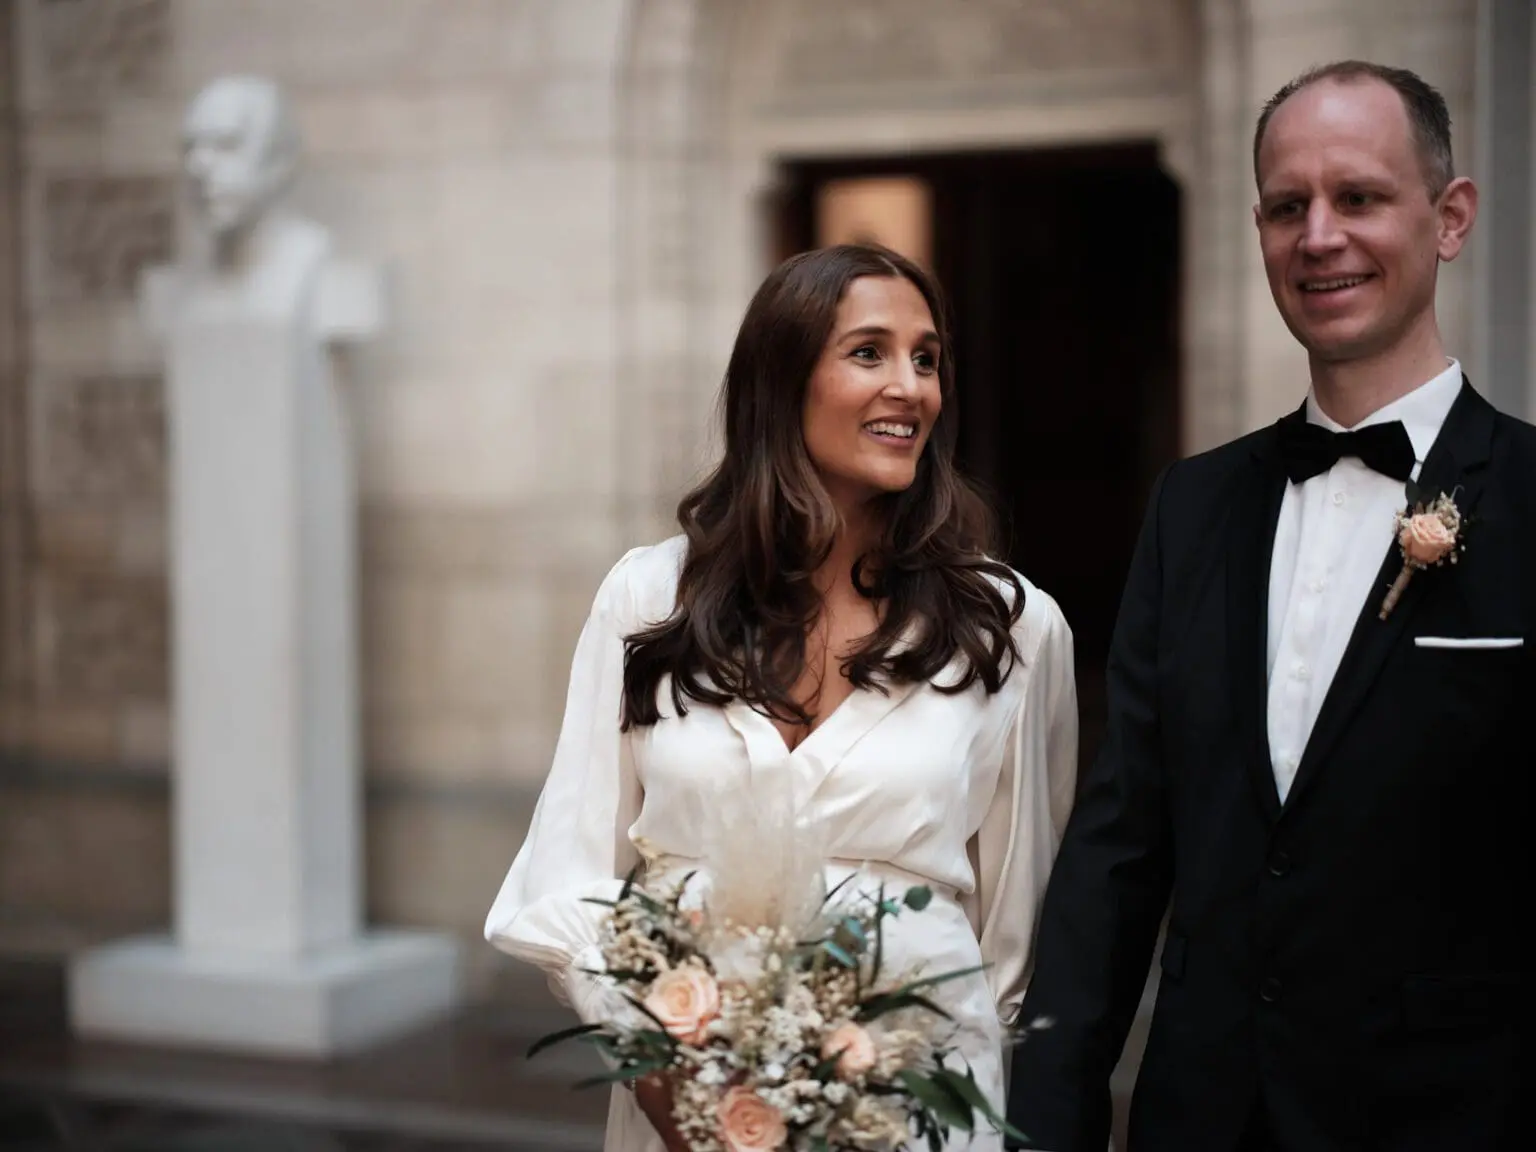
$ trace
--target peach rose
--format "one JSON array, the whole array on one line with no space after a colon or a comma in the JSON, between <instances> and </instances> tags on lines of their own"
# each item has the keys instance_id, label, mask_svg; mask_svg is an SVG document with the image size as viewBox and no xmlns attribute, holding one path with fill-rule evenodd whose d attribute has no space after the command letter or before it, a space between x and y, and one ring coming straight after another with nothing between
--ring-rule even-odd
<instances>
[{"instance_id":1,"label":"peach rose","mask_svg":"<svg viewBox=\"0 0 1536 1152\"><path fill-rule=\"evenodd\" d=\"M1436 515L1422 512L1404 521L1399 534L1399 542L1409 560L1424 565L1434 564L1450 553L1455 544L1455 533Z\"/></svg>"},{"instance_id":2,"label":"peach rose","mask_svg":"<svg viewBox=\"0 0 1536 1152\"><path fill-rule=\"evenodd\" d=\"M836 1072L841 1080L851 1080L869 1071L876 1064L876 1052L874 1042L868 1031L855 1023L849 1021L841 1024L830 1032L823 1041L821 1053L823 1059L837 1058Z\"/></svg>"},{"instance_id":3,"label":"peach rose","mask_svg":"<svg viewBox=\"0 0 1536 1152\"><path fill-rule=\"evenodd\" d=\"M670 1035L685 1043L698 1044L705 1039L707 1026L718 1014L720 1007L719 989L713 977L703 969L691 966L663 972L653 983L644 1001L645 1007L660 1020Z\"/></svg>"},{"instance_id":4,"label":"peach rose","mask_svg":"<svg viewBox=\"0 0 1536 1152\"><path fill-rule=\"evenodd\" d=\"M787 1130L782 1117L778 1111L749 1088L738 1086L727 1091L717 1108L721 1139L728 1152L771 1152L782 1147L787 1138Z\"/></svg>"}]
</instances>

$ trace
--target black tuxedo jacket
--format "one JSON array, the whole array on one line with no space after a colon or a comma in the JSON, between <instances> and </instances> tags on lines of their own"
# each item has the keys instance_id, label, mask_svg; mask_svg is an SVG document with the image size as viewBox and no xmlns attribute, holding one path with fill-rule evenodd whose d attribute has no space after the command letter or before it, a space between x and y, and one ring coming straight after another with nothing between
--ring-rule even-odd
<instances>
[{"instance_id":1,"label":"black tuxedo jacket","mask_svg":"<svg viewBox=\"0 0 1536 1152\"><path fill-rule=\"evenodd\" d=\"M1285 478L1276 448L1278 425L1170 467L1156 484L1125 591L1108 664L1109 720L1103 752L1085 779L1044 900L1033 978L1020 1020L1054 1019L1014 1052L1009 1117L1041 1150L1105 1152L1109 1127L1108 1078L1124 1044L1166 911L1160 992L1131 1111L1130 1152L1231 1152L1257 1107L1282 1152L1507 1152L1536 1146L1536 1108L1518 1108L1530 1069L1536 675L1536 428L1499 414L1465 383L1419 476L1426 498L1450 492L1468 520L1459 564L1416 572L1390 618L1378 619L1381 598L1402 565L1394 545L1362 610L1284 805L1279 801L1267 745L1265 659L1270 558ZM1423 638L1523 640L1521 647L1459 649L1418 643Z\"/></svg>"}]
</instances>

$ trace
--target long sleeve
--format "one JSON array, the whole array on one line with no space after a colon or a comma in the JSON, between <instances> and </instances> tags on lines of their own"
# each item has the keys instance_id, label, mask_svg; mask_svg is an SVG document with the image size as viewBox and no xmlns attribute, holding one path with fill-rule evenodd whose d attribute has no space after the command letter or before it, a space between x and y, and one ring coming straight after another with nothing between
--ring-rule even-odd
<instances>
[{"instance_id":1,"label":"long sleeve","mask_svg":"<svg viewBox=\"0 0 1536 1152\"><path fill-rule=\"evenodd\" d=\"M1028 1146L1058 1152L1102 1152L1108 1145L1111 1115L1109 1083L1139 1001L1172 882L1171 840L1157 707L1156 676L1162 594L1162 566L1158 512L1166 471L1155 486L1127 581L1107 666L1108 719L1103 750L1083 782L1044 899L1034 973L1022 1010L1022 1018L1050 1017L1052 1028L1034 1033L1013 1054L1008 1119L1032 1139Z\"/></svg>"},{"instance_id":2,"label":"long sleeve","mask_svg":"<svg viewBox=\"0 0 1536 1152\"><path fill-rule=\"evenodd\" d=\"M1029 594L1044 600L1044 623L1035 652L1026 654L1028 683L1008 736L998 786L974 843L981 951L1001 1020L1010 1024L1018 1013L1032 966L1032 948L1041 900L1072 804L1077 776L1078 719L1072 634L1056 603L1037 590Z\"/></svg>"},{"instance_id":3,"label":"long sleeve","mask_svg":"<svg viewBox=\"0 0 1536 1152\"><path fill-rule=\"evenodd\" d=\"M485 937L500 950L545 969L557 997L589 1020L603 1011L600 985L579 971L600 964L597 944L604 910L582 898L614 898L624 876L640 859L626 834L638 815L642 794L620 726L624 635L638 626L625 576L633 551L616 565L602 584L576 646L562 726L553 761L524 842L490 910L485 926Z\"/></svg>"}]
</instances>

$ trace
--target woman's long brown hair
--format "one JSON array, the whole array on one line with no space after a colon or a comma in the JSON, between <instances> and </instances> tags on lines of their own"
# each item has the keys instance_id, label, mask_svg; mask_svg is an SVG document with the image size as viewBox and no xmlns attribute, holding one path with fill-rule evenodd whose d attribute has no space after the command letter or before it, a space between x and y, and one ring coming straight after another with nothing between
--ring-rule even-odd
<instances>
[{"instance_id":1,"label":"woman's long brown hair","mask_svg":"<svg viewBox=\"0 0 1536 1152\"><path fill-rule=\"evenodd\" d=\"M845 245L797 254L771 273L750 301L722 385L725 453L711 475L680 502L678 517L688 543L672 616L626 638L622 726L648 726L660 720L658 693L667 674L675 714L684 715L689 700L720 707L736 699L786 723L809 724L812 719L791 694L805 668L806 638L822 606L812 578L829 554L840 520L805 448L801 414L810 377L831 334L841 299L852 281L867 276L906 278L925 296L940 339L941 410L908 489L882 498L884 527L878 546L853 566L854 586L884 604L879 626L842 665L854 688L884 690L884 684L931 680L961 654L965 669L939 690L960 693L979 679L989 694L998 691L1019 656L1010 631L1023 609L1024 590L1011 569L992 558L996 527L987 505L954 463L956 433L953 359L944 303L935 280L910 261L881 247Z\"/></svg>"}]
</instances>

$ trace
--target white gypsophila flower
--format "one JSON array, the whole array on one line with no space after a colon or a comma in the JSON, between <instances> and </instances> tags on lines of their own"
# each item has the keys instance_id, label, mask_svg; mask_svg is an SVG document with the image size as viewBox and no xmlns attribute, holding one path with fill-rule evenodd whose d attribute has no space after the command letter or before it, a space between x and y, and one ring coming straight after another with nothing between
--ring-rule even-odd
<instances>
[{"instance_id":1,"label":"white gypsophila flower","mask_svg":"<svg viewBox=\"0 0 1536 1152\"><path fill-rule=\"evenodd\" d=\"M724 1085L729 1079L728 1073L717 1063L713 1062L703 1064L696 1077L697 1081L701 1084L713 1087Z\"/></svg>"},{"instance_id":2,"label":"white gypsophila flower","mask_svg":"<svg viewBox=\"0 0 1536 1152\"><path fill-rule=\"evenodd\" d=\"M766 1064L761 1072L765 1080L776 1083L782 1081L785 1075L785 1065L776 1060Z\"/></svg>"},{"instance_id":3,"label":"white gypsophila flower","mask_svg":"<svg viewBox=\"0 0 1536 1152\"><path fill-rule=\"evenodd\" d=\"M832 1082L821 1086L821 1095L828 1103L835 1107L844 1103L850 1095L850 1088L846 1084L839 1082Z\"/></svg>"},{"instance_id":4,"label":"white gypsophila flower","mask_svg":"<svg viewBox=\"0 0 1536 1152\"><path fill-rule=\"evenodd\" d=\"M746 984L755 984L762 979L765 967L763 942L754 936L736 936L710 950L710 956L718 979L722 982L740 982Z\"/></svg>"}]
</instances>

